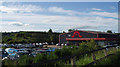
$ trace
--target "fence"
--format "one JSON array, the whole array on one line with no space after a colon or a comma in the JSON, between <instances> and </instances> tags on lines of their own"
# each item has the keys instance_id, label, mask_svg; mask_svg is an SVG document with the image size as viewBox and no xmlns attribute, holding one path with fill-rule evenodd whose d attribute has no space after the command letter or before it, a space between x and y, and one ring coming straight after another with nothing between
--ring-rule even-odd
<instances>
[{"instance_id":1,"label":"fence","mask_svg":"<svg viewBox=\"0 0 120 67\"><path fill-rule=\"evenodd\" d=\"M84 66L90 66L88 65L94 64L99 61L109 56L114 55L112 52L112 54L108 54L108 50L109 52L111 48L112 49L118 51L119 49L115 47L117 46L108 46L110 47L101 48L96 50L84 52L85 53L76 54L69 56L62 57L57 59L49 60L45 61L45 60L40 63L35 63L30 65L32 66L36 66L48 64L55 63L55 62L67 59L70 60L71 65L74 67L76 66L75 63L76 65L75 60L76 62L76 57L87 54L92 54L92 58L94 61ZM95 52L100 51L103 50L104 52L104 54L105 56L97 60L96 61L96 57Z\"/></svg>"}]
</instances>

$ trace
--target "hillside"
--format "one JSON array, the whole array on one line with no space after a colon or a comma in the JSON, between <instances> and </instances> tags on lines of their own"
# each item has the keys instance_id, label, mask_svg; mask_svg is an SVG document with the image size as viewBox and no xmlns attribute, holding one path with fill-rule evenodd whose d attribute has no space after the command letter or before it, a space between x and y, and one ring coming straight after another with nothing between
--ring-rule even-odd
<instances>
[{"instance_id":1,"label":"hillside","mask_svg":"<svg viewBox=\"0 0 120 67\"><path fill-rule=\"evenodd\" d=\"M13 44L20 43L39 43L42 42L40 43L46 42L50 43L51 42L58 43L59 41L59 34L61 33L58 33L50 31L46 32L42 32L28 31L21 31L19 32L11 32L5 33L7 32L2 33L2 43L12 44L13 42Z\"/></svg>"}]
</instances>

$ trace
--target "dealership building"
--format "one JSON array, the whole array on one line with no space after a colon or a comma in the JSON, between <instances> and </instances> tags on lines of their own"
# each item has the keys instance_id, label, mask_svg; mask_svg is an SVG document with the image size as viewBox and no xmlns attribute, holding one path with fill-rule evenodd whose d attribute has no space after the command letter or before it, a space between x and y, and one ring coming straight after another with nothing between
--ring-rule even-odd
<instances>
[{"instance_id":1,"label":"dealership building","mask_svg":"<svg viewBox=\"0 0 120 67\"><path fill-rule=\"evenodd\" d=\"M118 41L120 41L120 36L117 34L103 32L91 31L84 31L81 30L77 31L73 31L66 33L60 34L59 37L59 43L61 44L65 44L65 43L73 45L71 44L78 44L82 42L82 41L86 42L84 41L94 39L97 44L100 45L113 45L118 44Z\"/></svg>"}]
</instances>

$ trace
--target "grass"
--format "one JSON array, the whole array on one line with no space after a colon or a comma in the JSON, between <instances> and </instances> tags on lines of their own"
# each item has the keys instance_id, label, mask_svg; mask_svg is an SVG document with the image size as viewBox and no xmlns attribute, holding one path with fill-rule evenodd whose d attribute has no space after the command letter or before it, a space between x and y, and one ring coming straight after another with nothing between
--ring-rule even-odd
<instances>
[{"instance_id":1,"label":"grass","mask_svg":"<svg viewBox=\"0 0 120 67\"><path fill-rule=\"evenodd\" d=\"M96 61L97 60L105 56L104 51L102 49L101 51L95 52L96 57Z\"/></svg>"},{"instance_id":2,"label":"grass","mask_svg":"<svg viewBox=\"0 0 120 67\"><path fill-rule=\"evenodd\" d=\"M82 66L90 63L93 62L92 56L89 56L85 55L84 57L76 61L76 65L79 66L81 65ZM109 64L115 61L112 60L116 60L118 59L113 57L115 56L113 56L108 59L106 58L103 63L102 60L100 64L99 62L99 65L108 64ZM97 60L105 56L104 50L100 50L100 51L95 52L96 60ZM107 51L107 55L108 54L118 53L119 50L120 52L120 47L117 52L117 50L118 49L112 48L111 48ZM120 56L120 55L119 54L119 56ZM118 57L118 56L117 55L117 57Z\"/></svg>"},{"instance_id":3,"label":"grass","mask_svg":"<svg viewBox=\"0 0 120 67\"><path fill-rule=\"evenodd\" d=\"M92 56L88 56L87 54L82 58L80 58L77 62L76 60L76 65L85 65L93 61L92 58Z\"/></svg>"},{"instance_id":4,"label":"grass","mask_svg":"<svg viewBox=\"0 0 120 67\"><path fill-rule=\"evenodd\" d=\"M108 57L104 59L97 63L97 65L116 65L114 66L119 65L120 65L120 52L117 52L116 54Z\"/></svg>"}]
</instances>

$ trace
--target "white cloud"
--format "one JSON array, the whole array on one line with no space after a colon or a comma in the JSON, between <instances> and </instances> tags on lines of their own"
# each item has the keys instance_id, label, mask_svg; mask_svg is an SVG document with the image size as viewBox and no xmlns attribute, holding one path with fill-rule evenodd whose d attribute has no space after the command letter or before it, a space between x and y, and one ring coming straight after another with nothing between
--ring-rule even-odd
<instances>
[{"instance_id":1,"label":"white cloud","mask_svg":"<svg viewBox=\"0 0 120 67\"><path fill-rule=\"evenodd\" d=\"M11 5L7 6L0 6L0 12L13 13L30 13L38 11L44 11L44 9L36 6L30 5Z\"/></svg>"},{"instance_id":2,"label":"white cloud","mask_svg":"<svg viewBox=\"0 0 120 67\"><path fill-rule=\"evenodd\" d=\"M88 12L89 13L83 12L85 13L81 12L80 12L72 10L68 10L61 7L54 7L42 8L39 6L40 7L33 5L10 5L8 6L0 6L0 12L3 12L15 14L17 13L22 14L29 13L34 14L36 12L46 12L50 13L48 12L62 14L67 15L65 14L70 15L85 15L83 16L88 15L94 15L108 17L112 17L117 18L118 16L117 17L118 14L117 13L103 12L96 12L101 10L103 9L93 8L92 9L92 10L96 10L98 11Z\"/></svg>"},{"instance_id":3,"label":"white cloud","mask_svg":"<svg viewBox=\"0 0 120 67\"><path fill-rule=\"evenodd\" d=\"M29 26L29 24L25 24L24 26Z\"/></svg>"},{"instance_id":4,"label":"white cloud","mask_svg":"<svg viewBox=\"0 0 120 67\"><path fill-rule=\"evenodd\" d=\"M116 7L112 6L113 7L109 7L112 9L116 9Z\"/></svg>"},{"instance_id":5,"label":"white cloud","mask_svg":"<svg viewBox=\"0 0 120 67\"><path fill-rule=\"evenodd\" d=\"M107 17L111 17L118 18L118 14L116 13L104 12L90 12L91 15L95 15Z\"/></svg>"},{"instance_id":6,"label":"white cloud","mask_svg":"<svg viewBox=\"0 0 120 67\"><path fill-rule=\"evenodd\" d=\"M53 16L55 15L51 16L45 15L41 15L35 14L30 16L28 15L15 14L17 15L11 14L2 14L4 15L3 18L4 19L12 19L10 20L14 19L20 21L20 22L15 23L15 22L11 24L16 25L21 25L26 26L30 24L32 24L31 25L29 26L25 28L24 27L19 29L26 30L41 30L46 29L44 30L51 28L58 30L67 30L71 28L79 27L83 27L88 26L93 28L96 29L95 27L102 26L110 28L115 30L116 28L117 30L118 20L116 19L110 18L106 18L98 16L97 17L95 16L90 17L88 16L83 17L73 16ZM13 28L11 29L15 29L15 30L19 28ZM18 26L16 27L20 27L22 26ZM35 25L33 26L35 27L31 26L32 25ZM21 22L23 23L20 23ZM41 26L38 26L39 25ZM65 26L62 26L63 25Z\"/></svg>"},{"instance_id":7,"label":"white cloud","mask_svg":"<svg viewBox=\"0 0 120 67\"><path fill-rule=\"evenodd\" d=\"M93 8L92 9L92 10L101 11L103 9Z\"/></svg>"},{"instance_id":8,"label":"white cloud","mask_svg":"<svg viewBox=\"0 0 120 67\"><path fill-rule=\"evenodd\" d=\"M21 26L22 26L24 25L20 22L9 22L9 25Z\"/></svg>"},{"instance_id":9,"label":"white cloud","mask_svg":"<svg viewBox=\"0 0 120 67\"><path fill-rule=\"evenodd\" d=\"M4 15L0 19L11 20L17 20L14 22L4 23L0 24L4 29L1 31L6 30L6 31L15 30L44 30L48 29L52 27L54 29L58 31L59 30L67 30L71 28L75 28L79 27L84 28L91 28L96 29L96 26L102 26L110 28L115 30L116 29L118 24L117 23L117 19L113 19L113 18L117 18L117 13L103 12L91 12L85 13L85 12L83 13L72 10L67 10L60 7L51 7L44 9L46 8L43 8L31 5L20 5L18 6L0 6L0 11L6 12L8 13L4 13L1 15ZM45 15L45 14L43 15L31 13L31 12L35 12L36 11L44 11L49 12L47 11L61 14L67 14L67 16L53 15ZM112 18L103 18L105 17L112 17ZM75 16L76 15L83 15L83 16ZM27 14L23 12L28 12ZM40 25L41 26L36 26L36 25ZM84 16L85 15L87 15L89 16ZM3 26L7 25L6 26L6 27ZM20 13L15 13L18 12ZM20 22L15 22L18 21ZM9 28L8 26L9 23ZM13 25L15 26L10 26ZM31 14L28 14L29 13ZM89 27L86 27L87 26Z\"/></svg>"},{"instance_id":10,"label":"white cloud","mask_svg":"<svg viewBox=\"0 0 120 67\"><path fill-rule=\"evenodd\" d=\"M48 11L52 12L65 13L69 15L80 14L82 13L76 11L70 10L66 10L60 7L50 7L49 6Z\"/></svg>"},{"instance_id":11,"label":"white cloud","mask_svg":"<svg viewBox=\"0 0 120 67\"><path fill-rule=\"evenodd\" d=\"M24 24L20 22L6 22L10 25L21 26L29 26L29 24Z\"/></svg>"},{"instance_id":12,"label":"white cloud","mask_svg":"<svg viewBox=\"0 0 120 67\"><path fill-rule=\"evenodd\" d=\"M54 7L42 8L37 6L31 5L10 5L8 6L0 6L0 12L13 13L13 14L16 13L28 13L41 12L49 12L47 11L52 12L56 12L61 14L61 13L70 15L81 14L80 12L75 11L71 10L67 10L60 7Z\"/></svg>"}]
</instances>

